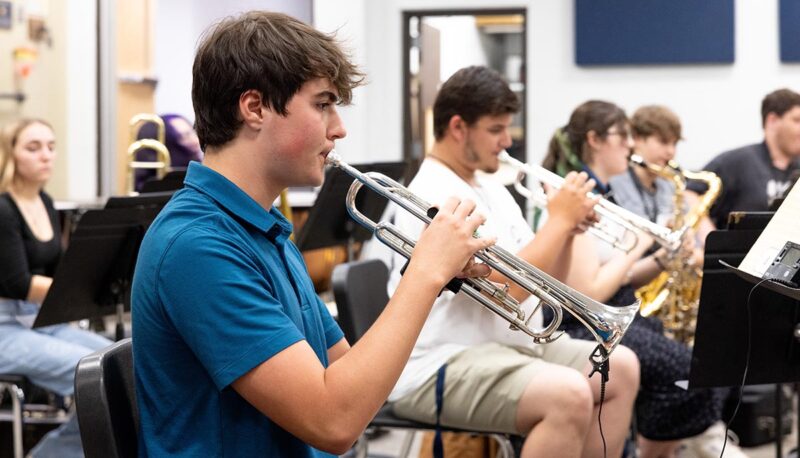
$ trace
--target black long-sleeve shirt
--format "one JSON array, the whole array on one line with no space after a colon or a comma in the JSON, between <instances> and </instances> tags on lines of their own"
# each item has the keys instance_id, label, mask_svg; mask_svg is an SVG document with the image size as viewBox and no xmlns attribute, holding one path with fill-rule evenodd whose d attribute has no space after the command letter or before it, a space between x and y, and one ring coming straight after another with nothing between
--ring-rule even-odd
<instances>
[{"instance_id":1,"label":"black long-sleeve shirt","mask_svg":"<svg viewBox=\"0 0 800 458\"><path fill-rule=\"evenodd\" d=\"M61 254L60 235L60 226L57 214L51 198L45 193L41 192L41 196L50 218L54 234L51 240L45 241L38 240L29 227L16 204L8 193L0 194L0 297L12 299L26 299L29 292L32 275L39 275L52 277Z\"/></svg>"}]
</instances>

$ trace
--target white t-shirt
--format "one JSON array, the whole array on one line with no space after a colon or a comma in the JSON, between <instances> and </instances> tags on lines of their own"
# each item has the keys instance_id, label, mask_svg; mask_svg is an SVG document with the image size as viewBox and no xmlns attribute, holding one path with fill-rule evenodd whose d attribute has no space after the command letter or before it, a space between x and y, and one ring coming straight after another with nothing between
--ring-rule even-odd
<instances>
[{"instance_id":1,"label":"white t-shirt","mask_svg":"<svg viewBox=\"0 0 800 458\"><path fill-rule=\"evenodd\" d=\"M510 330L507 322L462 292L457 295L445 290L436 301L412 352L410 359L389 398L390 401L396 401L420 386L454 355L471 346L489 342L518 346L535 346L531 338L522 332ZM442 205L449 196L473 200L477 205L476 211L486 216L488 221L477 230L483 236L497 236L497 245L516 253L533 239L533 232L525 220L519 207L509 192L501 185L490 179L475 177L479 185L471 186L443 164L433 159L426 159L409 186L410 191L431 204ZM408 212L398 208L395 213L395 224L403 233L417 240L425 224ZM395 253L392 262L388 289L389 295L393 294L401 278L400 271L407 261L404 257ZM529 314L534 308L536 298L529 298L522 306ZM538 311L529 324L538 328L543 321Z\"/></svg>"}]
</instances>

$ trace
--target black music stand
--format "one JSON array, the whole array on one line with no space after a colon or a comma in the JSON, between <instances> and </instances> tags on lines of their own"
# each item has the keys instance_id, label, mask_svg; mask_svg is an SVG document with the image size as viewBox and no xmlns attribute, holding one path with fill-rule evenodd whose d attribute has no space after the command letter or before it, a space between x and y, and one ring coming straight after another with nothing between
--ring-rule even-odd
<instances>
[{"instance_id":1,"label":"black music stand","mask_svg":"<svg viewBox=\"0 0 800 458\"><path fill-rule=\"evenodd\" d=\"M296 236L296 244L299 250L304 251L346 244L348 260L353 260L354 243L367 240L372 236L371 232L356 222L349 216L346 206L346 196L354 178L336 167L330 167L326 172L324 183L304 225ZM356 198L357 208L366 216L376 221L381 217L389 201L364 186ZM391 162L354 165L360 172L379 172L395 180L400 180L406 169L406 164L401 162Z\"/></svg>"},{"instance_id":2,"label":"black music stand","mask_svg":"<svg viewBox=\"0 0 800 458\"><path fill-rule=\"evenodd\" d=\"M706 241L704 271L688 387L727 387L741 385L747 356L747 344L748 328L751 336L751 350L748 373L744 385L796 382L800 381L800 343L795 336L800 322L800 295L786 294L790 288L767 281L753 292L750 303L750 321L747 315L747 300L752 288L760 279L745 274L732 266L738 265L755 242L762 231L749 224L743 224L748 229L711 232ZM781 418L780 389L776 395L776 452L781 455L783 428ZM766 225L767 219L760 216L756 219Z\"/></svg>"},{"instance_id":3,"label":"black music stand","mask_svg":"<svg viewBox=\"0 0 800 458\"><path fill-rule=\"evenodd\" d=\"M186 168L173 168L161 178L153 177L144 182L140 191L141 194L150 193L175 191L183 188L186 174Z\"/></svg>"},{"instance_id":4,"label":"black music stand","mask_svg":"<svg viewBox=\"0 0 800 458\"><path fill-rule=\"evenodd\" d=\"M83 215L70 239L70 244L58 266L51 286L34 323L34 327L38 327L89 318L117 314L116 339L124 338L123 312L130 309L130 287L139 246L146 230L157 214L170 198L171 192L133 197L110 198L104 209L88 211Z\"/></svg>"}]
</instances>

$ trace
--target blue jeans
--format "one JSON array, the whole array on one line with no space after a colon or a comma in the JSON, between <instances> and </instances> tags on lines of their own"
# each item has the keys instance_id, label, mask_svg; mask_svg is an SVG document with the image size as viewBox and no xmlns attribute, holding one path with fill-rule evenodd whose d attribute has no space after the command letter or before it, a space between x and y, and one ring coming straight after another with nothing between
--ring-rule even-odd
<instances>
[{"instance_id":1,"label":"blue jeans","mask_svg":"<svg viewBox=\"0 0 800 458\"><path fill-rule=\"evenodd\" d=\"M66 325L57 325L35 329L29 329L30 316L26 315L16 317L8 317L0 322L0 373L6 373L24 375L33 383L63 396L72 395L74 388L74 373L78 362L82 357L111 344L109 340L96 334ZM76 416L72 415L69 421L46 435L32 452L33 457L52 456L45 451L52 451L53 455L63 457L74 456L83 457ZM22 303L20 309L25 311L38 308L34 304Z\"/></svg>"}]
</instances>

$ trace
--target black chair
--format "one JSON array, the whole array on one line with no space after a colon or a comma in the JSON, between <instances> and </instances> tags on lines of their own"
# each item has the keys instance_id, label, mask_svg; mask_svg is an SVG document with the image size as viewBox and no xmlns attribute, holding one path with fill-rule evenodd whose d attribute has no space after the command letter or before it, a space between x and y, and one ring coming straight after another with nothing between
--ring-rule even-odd
<instances>
[{"instance_id":1,"label":"black chair","mask_svg":"<svg viewBox=\"0 0 800 458\"><path fill-rule=\"evenodd\" d=\"M87 458L114 458L137 457L139 415L136 401L133 368L133 356L131 339L127 338L82 358L77 366L75 380L75 401L84 452Z\"/></svg>"},{"instance_id":2,"label":"black chair","mask_svg":"<svg viewBox=\"0 0 800 458\"><path fill-rule=\"evenodd\" d=\"M386 289L388 278L388 270L382 261L374 259L340 264L335 267L332 274L333 291L338 313L338 322L351 346L369 329L389 301ZM436 426L401 418L394 415L388 402L380 410L370 424L371 427L404 429L409 430L399 456L407 456L412 444L415 430L434 430ZM506 435L483 431L465 430L443 427L442 431L488 435L498 442L500 456L513 457L515 452L510 440ZM366 457L368 444L363 434L355 446L356 457Z\"/></svg>"}]
</instances>

